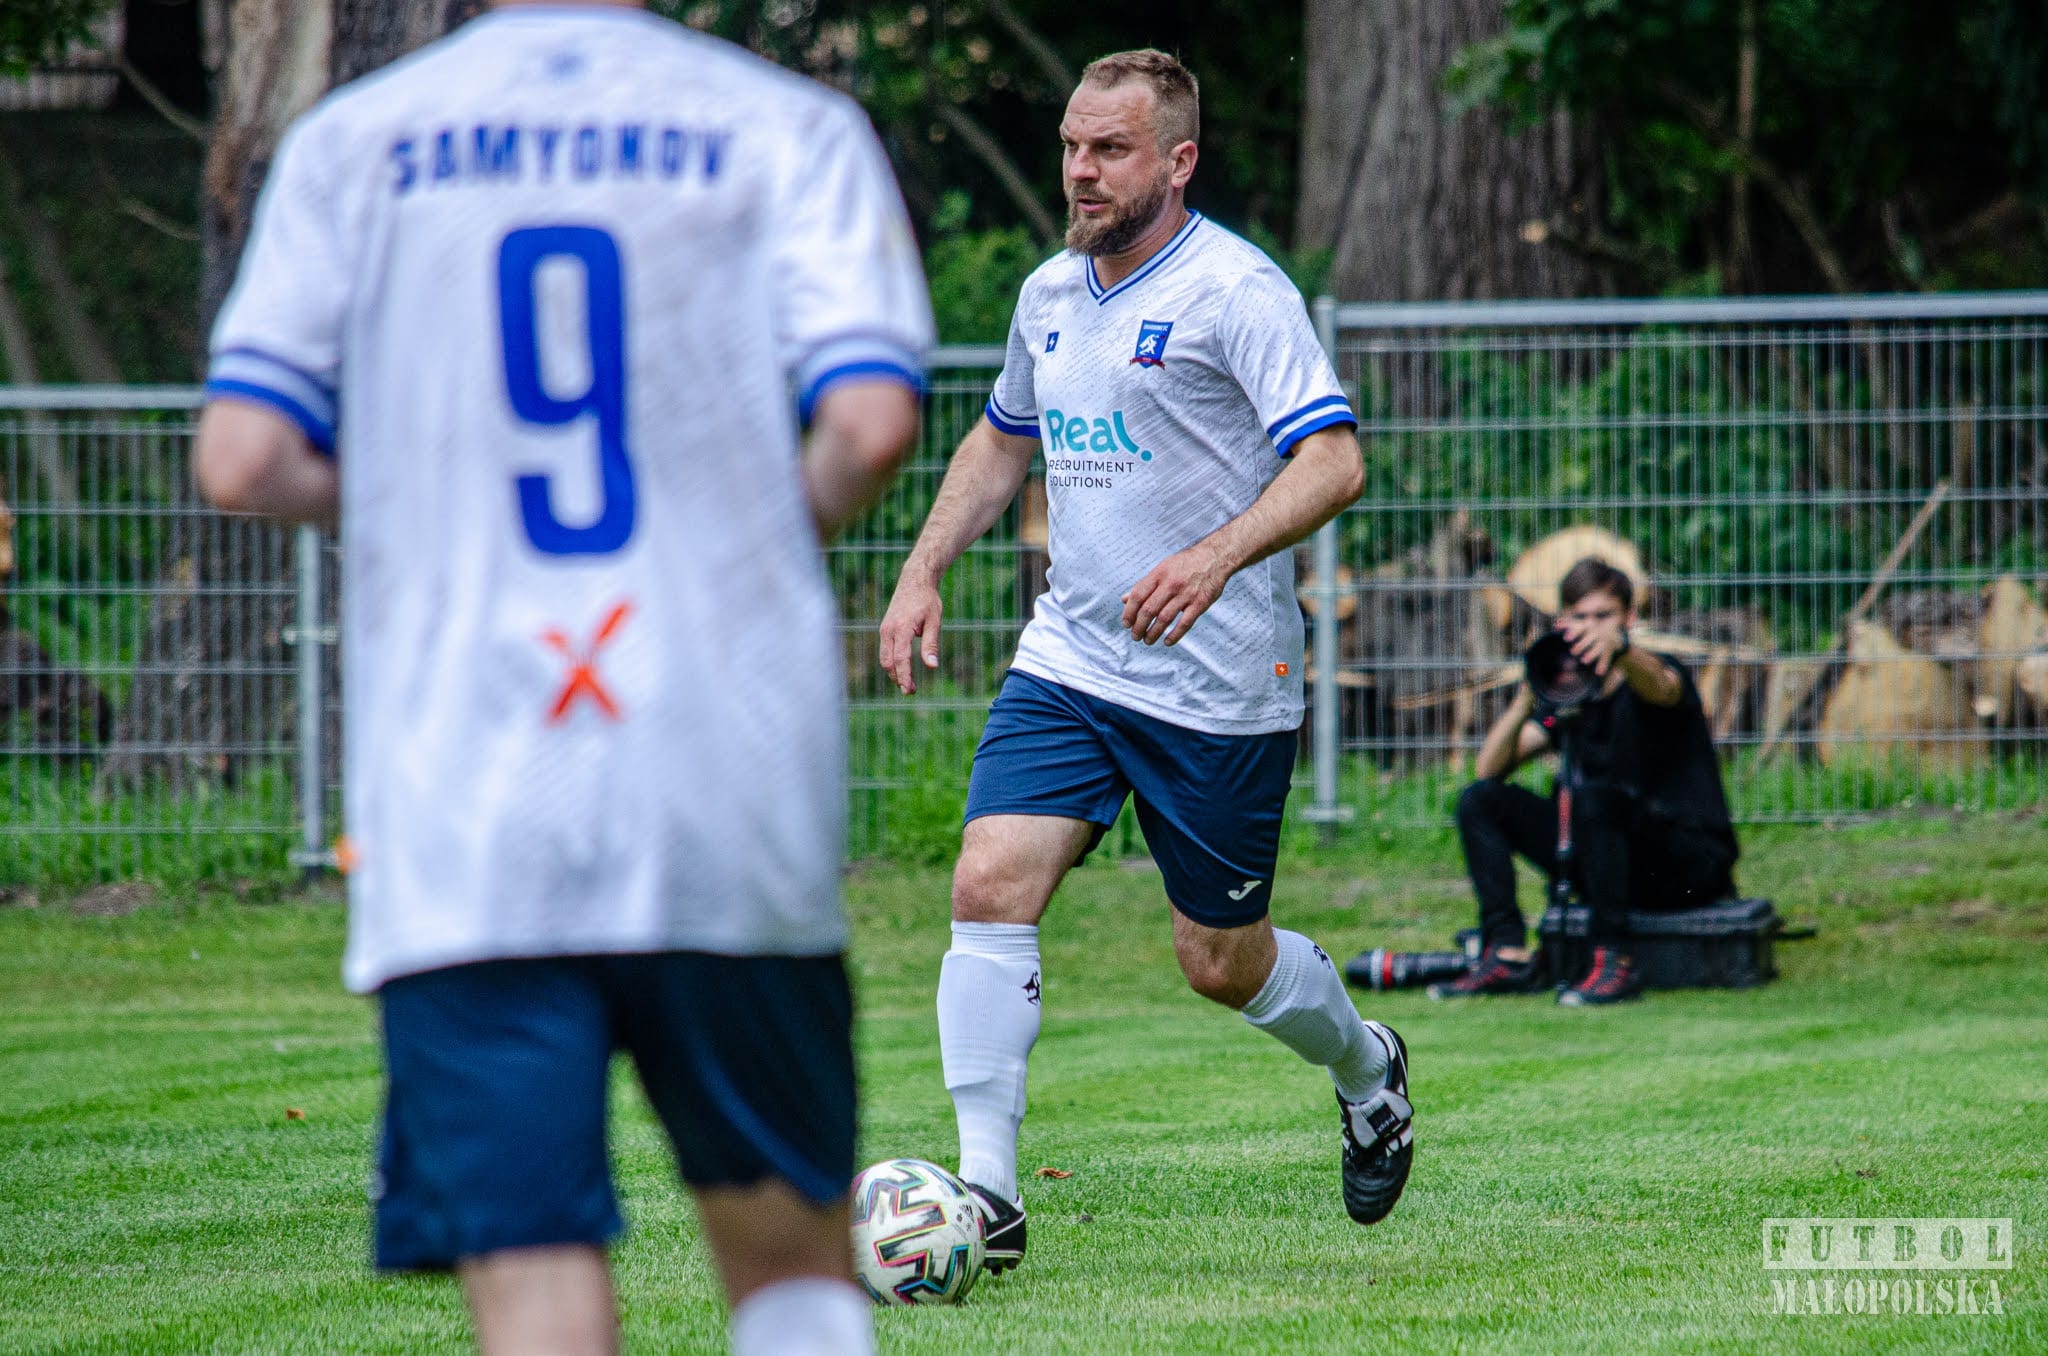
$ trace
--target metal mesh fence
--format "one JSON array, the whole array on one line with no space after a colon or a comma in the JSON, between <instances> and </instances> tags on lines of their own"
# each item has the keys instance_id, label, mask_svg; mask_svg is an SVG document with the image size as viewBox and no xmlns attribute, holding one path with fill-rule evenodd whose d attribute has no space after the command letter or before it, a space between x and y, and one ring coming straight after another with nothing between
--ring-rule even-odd
<instances>
[{"instance_id":1,"label":"metal mesh fence","mask_svg":"<svg viewBox=\"0 0 2048 1356\"><path fill-rule=\"evenodd\" d=\"M910 699L899 694L877 665L877 632L903 561L937 491L953 449L979 417L1001 353L961 353L966 365L934 372L917 453L882 505L836 545L831 566L842 601L842 629L849 681L851 801L850 850L857 855L915 852L947 824L957 823L969 762L989 704L1029 608L1032 554L1019 548L1021 506L1017 506L949 572L943 590L941 668L921 680L919 693Z\"/></svg>"},{"instance_id":2,"label":"metal mesh fence","mask_svg":"<svg viewBox=\"0 0 2048 1356\"><path fill-rule=\"evenodd\" d=\"M2044 516L2048 296L1777 302L1334 308L1339 373L1358 402L1369 475L1366 495L1329 530L1339 568L1302 592L1335 620L1331 663L1311 653L1310 681L1336 698L1327 741L1308 740L1301 780L1335 769L1325 817L1345 808L1378 823L1443 823L1485 729L1513 695L1519 648L1548 622L1558 576L1582 553L1605 552L1641 576L1646 642L1687 662L1710 709L1740 818L1820 821L1901 809L2008 809L2041 804L2048 717L2048 516ZM332 544L209 513L193 501L186 474L191 390L0 391L0 498L12 511L13 569L0 588L0 887L145 876L221 880L276 870L338 828L339 671L331 640L340 564ZM954 826L984 713L1045 570L1042 501L1029 492L948 576L942 667L913 699L894 694L875 663L875 629L954 446L978 416L999 351L951 350L933 378L920 451L886 501L833 550L851 704L852 851L939 856Z\"/></svg>"},{"instance_id":3,"label":"metal mesh fence","mask_svg":"<svg viewBox=\"0 0 2048 1356\"><path fill-rule=\"evenodd\" d=\"M2039 804L2048 686L2041 585L2048 574L2043 343L2048 317L2043 297L2012 295L1745 302L1336 308L1339 372L1360 403L1369 488L1341 522L1336 679L1341 696L1340 799L1386 820L1441 822L1487 728L1516 692L1518 653L1556 611L1556 581L1581 555L1602 554L1644 583L1642 640L1689 665L1711 716L1737 815L1753 820L1824 820L1898 808L1995 809Z\"/></svg>"},{"instance_id":4,"label":"metal mesh fence","mask_svg":"<svg viewBox=\"0 0 2048 1356\"><path fill-rule=\"evenodd\" d=\"M11 392L0 414L0 504L6 505L11 570L0 570L0 888L150 875L228 882L273 868L294 834L291 635L293 615L290 536L262 524L211 514L193 499L186 474L191 391L98 391Z\"/></svg>"}]
</instances>

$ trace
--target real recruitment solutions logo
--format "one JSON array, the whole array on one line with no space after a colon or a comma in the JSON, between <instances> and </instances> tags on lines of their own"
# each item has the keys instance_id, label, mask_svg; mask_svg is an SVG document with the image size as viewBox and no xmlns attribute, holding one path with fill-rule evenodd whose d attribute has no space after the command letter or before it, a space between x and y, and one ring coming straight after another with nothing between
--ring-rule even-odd
<instances>
[{"instance_id":1,"label":"real recruitment solutions logo","mask_svg":"<svg viewBox=\"0 0 2048 1356\"><path fill-rule=\"evenodd\" d=\"M1771 1312L1787 1315L1886 1315L1901 1316L2004 1315L2005 1301L1998 1274L2013 1269L2013 1226L2010 1218L1767 1218L1762 1225L1763 1266L1771 1275Z\"/></svg>"}]
</instances>

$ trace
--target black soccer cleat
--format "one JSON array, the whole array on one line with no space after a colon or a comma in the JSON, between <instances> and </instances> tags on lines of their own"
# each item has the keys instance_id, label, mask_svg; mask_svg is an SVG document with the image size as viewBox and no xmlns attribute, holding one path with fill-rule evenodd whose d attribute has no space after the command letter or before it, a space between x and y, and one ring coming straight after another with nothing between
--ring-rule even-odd
<instances>
[{"instance_id":1,"label":"black soccer cleat","mask_svg":"<svg viewBox=\"0 0 2048 1356\"><path fill-rule=\"evenodd\" d=\"M966 1185L975 1199L984 1221L984 1267L991 1275L998 1275L1017 1266L1023 1260L1026 1244L1026 1215L1020 1204L1011 1203L992 1190L968 1181Z\"/></svg>"},{"instance_id":2,"label":"black soccer cleat","mask_svg":"<svg viewBox=\"0 0 2048 1356\"><path fill-rule=\"evenodd\" d=\"M1386 1086L1364 1102L1348 1102L1339 1094L1343 1138L1342 1177L1344 1204L1351 1219L1365 1226L1386 1218L1402 1195L1413 1162L1413 1108L1408 1099L1408 1071L1405 1043L1390 1027L1369 1020L1366 1025L1388 1049L1389 1063Z\"/></svg>"},{"instance_id":3,"label":"black soccer cleat","mask_svg":"<svg viewBox=\"0 0 2048 1356\"><path fill-rule=\"evenodd\" d=\"M1496 949L1488 947L1476 965L1455 980L1428 985L1426 992L1429 997L1438 1000L1467 997L1529 993L1537 984L1537 969L1533 958L1517 962L1503 959Z\"/></svg>"},{"instance_id":4,"label":"black soccer cleat","mask_svg":"<svg viewBox=\"0 0 2048 1356\"><path fill-rule=\"evenodd\" d=\"M1560 1005L1577 1007L1614 1004L1639 998L1643 990L1642 980L1629 959L1610 947L1595 947L1592 966L1584 978L1559 992L1556 1000Z\"/></svg>"}]
</instances>

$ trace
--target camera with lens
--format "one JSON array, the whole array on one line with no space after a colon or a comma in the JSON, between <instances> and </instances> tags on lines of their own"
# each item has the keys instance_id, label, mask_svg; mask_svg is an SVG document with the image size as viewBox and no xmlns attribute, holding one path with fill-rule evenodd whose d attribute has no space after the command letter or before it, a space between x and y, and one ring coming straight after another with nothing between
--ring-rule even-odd
<instances>
[{"instance_id":1,"label":"camera with lens","mask_svg":"<svg viewBox=\"0 0 2048 1356\"><path fill-rule=\"evenodd\" d=\"M1545 724L1574 718L1583 704L1599 693L1600 680L1591 667L1582 663L1572 652L1571 643L1561 630L1552 630L1541 636L1526 649L1524 659L1526 677L1535 699L1537 720Z\"/></svg>"}]
</instances>

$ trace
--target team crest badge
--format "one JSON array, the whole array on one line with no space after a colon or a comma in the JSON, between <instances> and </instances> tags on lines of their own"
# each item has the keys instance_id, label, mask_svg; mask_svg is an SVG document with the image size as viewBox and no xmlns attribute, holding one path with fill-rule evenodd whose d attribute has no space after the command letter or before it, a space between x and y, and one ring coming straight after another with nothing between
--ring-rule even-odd
<instances>
[{"instance_id":1,"label":"team crest badge","mask_svg":"<svg viewBox=\"0 0 2048 1356\"><path fill-rule=\"evenodd\" d=\"M1165 349L1174 322L1141 321L1134 354L1129 363L1150 367L1163 367Z\"/></svg>"}]
</instances>

